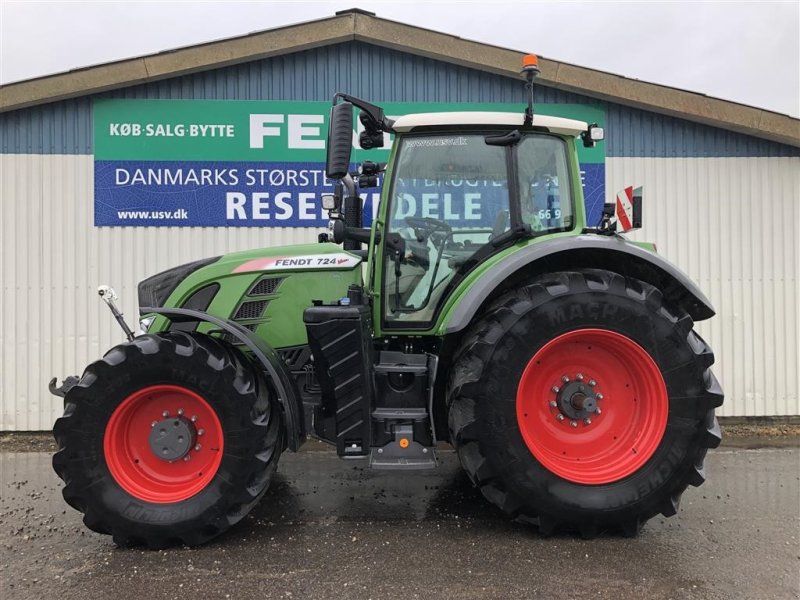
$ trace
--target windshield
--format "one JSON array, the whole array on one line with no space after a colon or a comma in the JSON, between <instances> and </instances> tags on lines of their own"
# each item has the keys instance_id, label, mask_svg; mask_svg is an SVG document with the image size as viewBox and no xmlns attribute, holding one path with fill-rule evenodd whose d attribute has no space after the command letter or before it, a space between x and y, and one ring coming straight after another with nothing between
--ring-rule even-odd
<instances>
[{"instance_id":1,"label":"windshield","mask_svg":"<svg viewBox=\"0 0 800 600\"><path fill-rule=\"evenodd\" d=\"M512 147L485 144L486 134L465 134L402 137L393 171L393 179L390 191L387 232L399 234L405 242L405 254L398 264L387 254L384 274L385 319L387 323L426 323L432 320L442 295L453 276L476 252L510 229L513 212L536 233L569 228L572 222L572 206L567 165L566 144L560 138L541 134L527 134L515 147L518 177L514 188L519 189L519 200L511 198L508 166Z\"/></svg>"}]
</instances>

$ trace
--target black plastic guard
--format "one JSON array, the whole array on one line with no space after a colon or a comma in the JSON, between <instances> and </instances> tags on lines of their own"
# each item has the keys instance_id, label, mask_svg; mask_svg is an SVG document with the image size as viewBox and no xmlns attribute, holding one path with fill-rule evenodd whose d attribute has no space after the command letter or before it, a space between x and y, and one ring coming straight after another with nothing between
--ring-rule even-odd
<instances>
[{"instance_id":1,"label":"black plastic guard","mask_svg":"<svg viewBox=\"0 0 800 600\"><path fill-rule=\"evenodd\" d=\"M239 340L250 350L271 378L279 397L279 401L283 410L283 416L287 434L288 446L290 450L297 451L304 442L306 437L302 400L289 370L275 350L249 330L236 323L200 311L176 308L140 307L140 314L153 313L163 315L175 323L182 322L203 321L213 324Z\"/></svg>"},{"instance_id":2,"label":"black plastic guard","mask_svg":"<svg viewBox=\"0 0 800 600\"><path fill-rule=\"evenodd\" d=\"M325 437L324 421L333 419L335 426L337 452L341 457L367 455L371 446L372 372L372 340L370 324L371 311L367 305L322 305L306 308L303 316L308 334L309 345L314 357L317 376L322 392L323 403L320 409L319 418L314 421L323 426L323 431L317 433Z\"/></svg>"}]
</instances>

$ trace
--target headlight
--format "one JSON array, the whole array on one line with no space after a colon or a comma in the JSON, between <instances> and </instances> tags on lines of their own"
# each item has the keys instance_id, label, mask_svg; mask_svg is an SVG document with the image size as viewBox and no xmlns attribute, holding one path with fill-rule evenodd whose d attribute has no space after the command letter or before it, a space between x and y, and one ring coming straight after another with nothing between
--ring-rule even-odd
<instances>
[{"instance_id":1,"label":"headlight","mask_svg":"<svg viewBox=\"0 0 800 600\"><path fill-rule=\"evenodd\" d=\"M600 127L596 126L589 127L589 132L590 138L594 141L599 141L604 140L604 129Z\"/></svg>"}]
</instances>

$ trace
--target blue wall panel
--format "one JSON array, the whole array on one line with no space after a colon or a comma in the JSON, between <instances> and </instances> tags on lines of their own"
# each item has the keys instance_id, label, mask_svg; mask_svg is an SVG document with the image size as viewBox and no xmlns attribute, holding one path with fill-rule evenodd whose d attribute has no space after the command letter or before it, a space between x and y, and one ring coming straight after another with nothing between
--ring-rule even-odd
<instances>
[{"instance_id":1,"label":"blue wall panel","mask_svg":"<svg viewBox=\"0 0 800 600\"><path fill-rule=\"evenodd\" d=\"M799 148L652 112L626 107L618 104L606 103L607 128L606 156L647 157L691 157L800 156Z\"/></svg>"},{"instance_id":2,"label":"blue wall panel","mask_svg":"<svg viewBox=\"0 0 800 600\"><path fill-rule=\"evenodd\" d=\"M91 102L94 97L157 99L304 100L328 100L335 91L344 91L373 101L458 102L526 102L521 80L490 74L360 42L351 42L194 74L122 89L103 94L64 101L0 114L0 153L92 154L92 131ZM607 112L607 156L689 157L694 156L800 156L800 149L679 119L609 103L539 85L536 90L536 102L604 104Z\"/></svg>"}]
</instances>

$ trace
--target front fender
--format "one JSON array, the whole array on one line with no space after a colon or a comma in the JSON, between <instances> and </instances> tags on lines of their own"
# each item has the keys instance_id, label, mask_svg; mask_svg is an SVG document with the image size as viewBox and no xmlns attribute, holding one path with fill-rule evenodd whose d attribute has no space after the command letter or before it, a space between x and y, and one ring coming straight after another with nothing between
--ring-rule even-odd
<instances>
[{"instance_id":1,"label":"front fender","mask_svg":"<svg viewBox=\"0 0 800 600\"><path fill-rule=\"evenodd\" d=\"M530 244L504 257L471 283L470 287L459 295L458 301L444 317L439 330L446 334L458 332L467 327L481 308L509 279L527 271L535 273L580 268L597 268L606 269L650 283L662 291L665 297L682 307L696 322L714 316L715 312L710 302L694 282L674 264L661 256L630 242L619 236L608 237L597 235L585 234L576 236L560 237Z\"/></svg>"},{"instance_id":2,"label":"front fender","mask_svg":"<svg viewBox=\"0 0 800 600\"><path fill-rule=\"evenodd\" d=\"M296 452L305 440L306 435L302 401L291 375L286 366L275 350L249 330L234 322L226 320L204 312L191 309L143 307L140 310L141 314L158 314L166 317L173 322L187 322L204 321L214 325L242 342L252 353L271 378L277 392L282 409L289 449Z\"/></svg>"}]
</instances>

